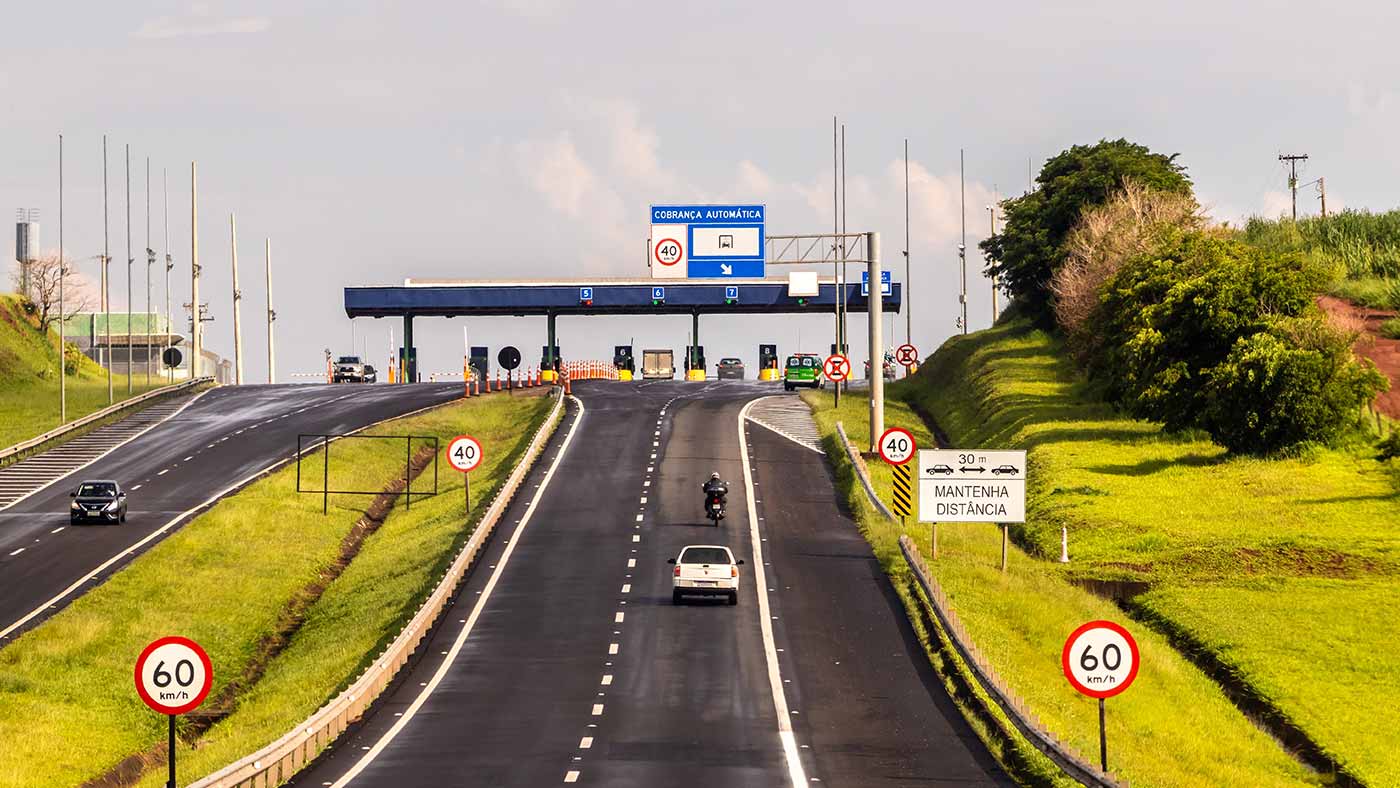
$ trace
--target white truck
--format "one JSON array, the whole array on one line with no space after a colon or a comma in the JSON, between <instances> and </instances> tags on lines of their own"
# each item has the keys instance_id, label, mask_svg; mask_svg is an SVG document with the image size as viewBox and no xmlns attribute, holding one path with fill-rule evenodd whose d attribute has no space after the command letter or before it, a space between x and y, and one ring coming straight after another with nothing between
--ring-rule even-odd
<instances>
[{"instance_id":1,"label":"white truck","mask_svg":"<svg viewBox=\"0 0 1400 788\"><path fill-rule=\"evenodd\" d=\"M642 368L642 379L673 379L675 374L673 352L669 349L647 349L643 351Z\"/></svg>"}]
</instances>

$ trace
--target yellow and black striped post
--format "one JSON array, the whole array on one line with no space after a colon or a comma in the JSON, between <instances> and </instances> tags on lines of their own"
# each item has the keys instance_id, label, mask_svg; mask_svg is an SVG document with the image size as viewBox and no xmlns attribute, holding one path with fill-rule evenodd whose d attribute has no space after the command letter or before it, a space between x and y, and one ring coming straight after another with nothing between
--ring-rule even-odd
<instances>
[{"instance_id":1,"label":"yellow and black striped post","mask_svg":"<svg viewBox=\"0 0 1400 788\"><path fill-rule=\"evenodd\" d=\"M905 518L910 515L912 511L911 475L910 464L893 465L893 496L894 510L901 518L902 525Z\"/></svg>"}]
</instances>

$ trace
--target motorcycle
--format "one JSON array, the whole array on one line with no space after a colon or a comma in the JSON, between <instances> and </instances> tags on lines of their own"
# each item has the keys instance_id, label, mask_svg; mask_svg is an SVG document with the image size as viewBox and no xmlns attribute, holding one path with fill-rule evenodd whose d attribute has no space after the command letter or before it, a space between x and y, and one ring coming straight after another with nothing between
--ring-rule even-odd
<instances>
[{"instance_id":1,"label":"motorcycle","mask_svg":"<svg viewBox=\"0 0 1400 788\"><path fill-rule=\"evenodd\" d=\"M718 493L707 493L705 503L705 509L707 517L712 520L714 526L718 527L720 520L724 518L725 514L724 507L725 502L723 494Z\"/></svg>"}]
</instances>

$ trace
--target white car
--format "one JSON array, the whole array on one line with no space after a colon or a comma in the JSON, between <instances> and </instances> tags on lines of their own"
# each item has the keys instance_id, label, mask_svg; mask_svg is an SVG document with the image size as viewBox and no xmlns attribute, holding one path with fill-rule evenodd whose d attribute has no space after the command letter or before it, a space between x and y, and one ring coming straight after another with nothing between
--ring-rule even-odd
<instances>
[{"instance_id":1,"label":"white car","mask_svg":"<svg viewBox=\"0 0 1400 788\"><path fill-rule=\"evenodd\" d=\"M728 547L715 545L688 545L682 549L678 557L667 561L674 566L672 583L673 587L673 604L681 604L684 595L725 596L730 605L736 605L738 600L739 576L738 566L745 562L741 559L736 560Z\"/></svg>"}]
</instances>

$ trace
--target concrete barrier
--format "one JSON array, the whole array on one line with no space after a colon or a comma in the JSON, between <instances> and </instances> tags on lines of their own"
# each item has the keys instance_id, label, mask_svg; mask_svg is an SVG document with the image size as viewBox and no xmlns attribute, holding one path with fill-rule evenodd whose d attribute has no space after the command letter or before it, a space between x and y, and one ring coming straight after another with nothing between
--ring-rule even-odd
<instances>
[{"instance_id":1,"label":"concrete barrier","mask_svg":"<svg viewBox=\"0 0 1400 788\"><path fill-rule=\"evenodd\" d=\"M432 628L435 621L449 603L457 586L483 547L561 419L564 407L563 396L557 398L551 414L535 435L527 451L491 503L481 521L454 560L448 571L414 616L374 663L367 667L351 686L292 730L265 747L192 784L189 788L260 788L282 784L294 775L358 719L391 682Z\"/></svg>"}]
</instances>

